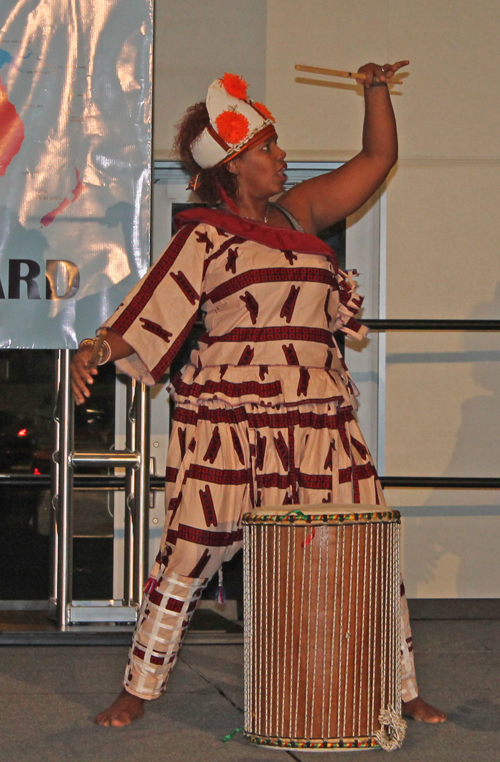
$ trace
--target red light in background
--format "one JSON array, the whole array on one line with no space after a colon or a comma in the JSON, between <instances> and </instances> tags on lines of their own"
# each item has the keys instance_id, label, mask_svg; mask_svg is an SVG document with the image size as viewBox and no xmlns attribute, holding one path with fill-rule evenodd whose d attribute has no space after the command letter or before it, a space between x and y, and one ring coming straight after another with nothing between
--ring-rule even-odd
<instances>
[{"instance_id":1,"label":"red light in background","mask_svg":"<svg viewBox=\"0 0 500 762\"><path fill-rule=\"evenodd\" d=\"M41 475L41 473L39 469L35 467L33 472L35 476L36 475Z\"/></svg>"},{"instance_id":2,"label":"red light in background","mask_svg":"<svg viewBox=\"0 0 500 762\"><path fill-rule=\"evenodd\" d=\"M20 430L19 430L17 434L18 437L23 437L27 436L28 432L29 431L25 428L24 428Z\"/></svg>"}]
</instances>

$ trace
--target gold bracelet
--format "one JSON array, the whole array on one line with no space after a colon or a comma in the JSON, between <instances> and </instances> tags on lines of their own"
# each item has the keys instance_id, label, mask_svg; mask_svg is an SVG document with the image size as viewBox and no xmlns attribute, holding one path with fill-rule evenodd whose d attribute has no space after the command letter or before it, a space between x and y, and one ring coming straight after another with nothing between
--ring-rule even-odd
<instances>
[{"instance_id":1,"label":"gold bracelet","mask_svg":"<svg viewBox=\"0 0 500 762\"><path fill-rule=\"evenodd\" d=\"M96 339L86 338L79 343L78 349L80 349L84 347L93 347Z\"/></svg>"},{"instance_id":2,"label":"gold bracelet","mask_svg":"<svg viewBox=\"0 0 500 762\"><path fill-rule=\"evenodd\" d=\"M103 365L108 362L111 356L112 351L110 346L108 342L104 340L99 350L97 365ZM88 347L93 349L96 343L97 339L86 338L80 342L78 349Z\"/></svg>"},{"instance_id":3,"label":"gold bracelet","mask_svg":"<svg viewBox=\"0 0 500 762\"><path fill-rule=\"evenodd\" d=\"M103 365L107 363L110 359L112 350L108 342L105 340L103 340L99 355L98 365Z\"/></svg>"}]
</instances>

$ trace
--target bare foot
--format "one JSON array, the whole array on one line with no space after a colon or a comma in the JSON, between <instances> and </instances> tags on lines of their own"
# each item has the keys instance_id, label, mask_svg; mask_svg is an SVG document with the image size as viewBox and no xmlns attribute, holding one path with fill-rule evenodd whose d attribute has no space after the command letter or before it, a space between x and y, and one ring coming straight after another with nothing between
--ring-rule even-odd
<instances>
[{"instance_id":1,"label":"bare foot","mask_svg":"<svg viewBox=\"0 0 500 762\"><path fill-rule=\"evenodd\" d=\"M402 701L402 712L403 716L409 717L415 720L431 723L438 723L445 722L447 718L446 714L430 705L418 696L416 698L407 702Z\"/></svg>"},{"instance_id":2,"label":"bare foot","mask_svg":"<svg viewBox=\"0 0 500 762\"><path fill-rule=\"evenodd\" d=\"M144 700L129 693L124 688L112 705L106 710L102 712L95 717L95 723L102 726L109 727L122 727L131 724L134 720L142 718L144 714Z\"/></svg>"}]
</instances>

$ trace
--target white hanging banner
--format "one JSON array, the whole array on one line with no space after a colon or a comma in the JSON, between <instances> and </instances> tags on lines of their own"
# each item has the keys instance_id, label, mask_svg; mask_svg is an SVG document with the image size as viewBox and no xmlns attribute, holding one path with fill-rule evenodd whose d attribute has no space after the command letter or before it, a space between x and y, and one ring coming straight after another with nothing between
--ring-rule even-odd
<instances>
[{"instance_id":1,"label":"white hanging banner","mask_svg":"<svg viewBox=\"0 0 500 762\"><path fill-rule=\"evenodd\" d=\"M2 0L0 11L0 348L74 348L84 336L93 336L96 328L106 319L149 266L151 156L153 0Z\"/></svg>"}]
</instances>

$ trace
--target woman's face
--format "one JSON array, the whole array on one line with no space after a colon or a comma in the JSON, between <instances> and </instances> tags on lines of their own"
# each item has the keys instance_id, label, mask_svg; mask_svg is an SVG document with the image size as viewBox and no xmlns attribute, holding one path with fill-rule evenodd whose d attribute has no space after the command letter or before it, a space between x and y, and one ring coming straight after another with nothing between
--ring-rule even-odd
<instances>
[{"instance_id":1,"label":"woman's face","mask_svg":"<svg viewBox=\"0 0 500 762\"><path fill-rule=\"evenodd\" d=\"M283 187L286 180L285 171L287 167L285 160L286 153L277 145L277 137L275 136L262 143L244 152L230 162L230 169L237 175L238 183L238 195L249 195L255 198L267 199L283 191Z\"/></svg>"}]
</instances>

